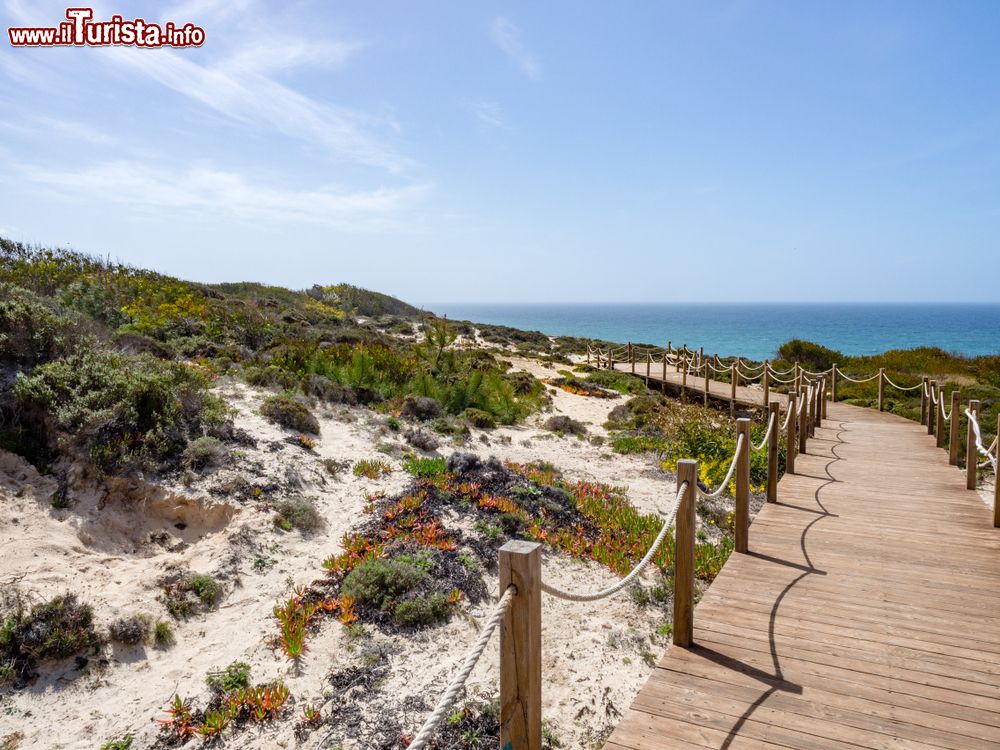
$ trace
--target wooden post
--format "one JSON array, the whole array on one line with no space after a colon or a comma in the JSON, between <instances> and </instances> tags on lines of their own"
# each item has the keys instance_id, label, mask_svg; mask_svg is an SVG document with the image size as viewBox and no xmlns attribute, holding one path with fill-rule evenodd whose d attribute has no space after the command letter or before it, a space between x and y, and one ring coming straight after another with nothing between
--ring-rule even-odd
<instances>
[{"instance_id":1,"label":"wooden post","mask_svg":"<svg viewBox=\"0 0 1000 750\"><path fill-rule=\"evenodd\" d=\"M665 351L664 355L662 365L661 393L665 394L666 390L667 372L667 354Z\"/></svg>"},{"instance_id":2,"label":"wooden post","mask_svg":"<svg viewBox=\"0 0 1000 750\"><path fill-rule=\"evenodd\" d=\"M709 404L710 386L710 369L707 362L703 362L704 368L704 385L703 404L706 408Z\"/></svg>"},{"instance_id":3,"label":"wooden post","mask_svg":"<svg viewBox=\"0 0 1000 750\"><path fill-rule=\"evenodd\" d=\"M966 469L967 489L971 490L975 490L977 485L977 475L978 453L975 440L975 435L973 425L973 420L969 419L967 430L966 459L967 465ZM978 412L981 401L973 399L969 401L969 406L968 410L974 417L978 417Z\"/></svg>"},{"instance_id":4,"label":"wooden post","mask_svg":"<svg viewBox=\"0 0 1000 750\"><path fill-rule=\"evenodd\" d=\"M794 381L793 385L796 392L800 392L801 388L801 372L800 365L797 360L794 364L793 374Z\"/></svg>"},{"instance_id":5,"label":"wooden post","mask_svg":"<svg viewBox=\"0 0 1000 750\"><path fill-rule=\"evenodd\" d=\"M667 352L668 354L672 354L673 353L672 342L668 340L667 348Z\"/></svg>"},{"instance_id":6,"label":"wooden post","mask_svg":"<svg viewBox=\"0 0 1000 750\"><path fill-rule=\"evenodd\" d=\"M838 366L835 362L832 367L831 382L831 395L830 399L832 403L836 403L837 399L837 376ZM826 416L825 412L823 416Z\"/></svg>"},{"instance_id":7,"label":"wooden post","mask_svg":"<svg viewBox=\"0 0 1000 750\"><path fill-rule=\"evenodd\" d=\"M686 389L687 385L688 363L687 357L685 356L681 358L682 366L681 398L681 403L686 403Z\"/></svg>"},{"instance_id":8,"label":"wooden post","mask_svg":"<svg viewBox=\"0 0 1000 750\"><path fill-rule=\"evenodd\" d=\"M940 448L944 448L945 444L945 430L947 424L944 417L945 413L944 392L942 391L940 395L937 410L936 441L936 447Z\"/></svg>"},{"instance_id":9,"label":"wooden post","mask_svg":"<svg viewBox=\"0 0 1000 750\"><path fill-rule=\"evenodd\" d=\"M949 465L958 466L959 452L959 430L961 410L961 393L959 389L952 391L952 399L949 440Z\"/></svg>"},{"instance_id":10,"label":"wooden post","mask_svg":"<svg viewBox=\"0 0 1000 750\"><path fill-rule=\"evenodd\" d=\"M928 382L929 380L927 376L923 376L922 379L921 400L920 413L920 425L927 425L927 405L929 400L928 397Z\"/></svg>"},{"instance_id":11,"label":"wooden post","mask_svg":"<svg viewBox=\"0 0 1000 750\"><path fill-rule=\"evenodd\" d=\"M765 360L763 370L762 383L764 395L763 396L763 401L765 406L769 406L770 402L770 379L769 364L768 360Z\"/></svg>"},{"instance_id":12,"label":"wooden post","mask_svg":"<svg viewBox=\"0 0 1000 750\"><path fill-rule=\"evenodd\" d=\"M825 375L821 380L822 387L821 388L820 404L821 404L820 426L822 426L822 420L827 418L828 415L827 410L827 381Z\"/></svg>"},{"instance_id":13,"label":"wooden post","mask_svg":"<svg viewBox=\"0 0 1000 750\"><path fill-rule=\"evenodd\" d=\"M993 523L994 527L1000 527L1000 478L995 475L994 480L995 489L994 490L994 506ZM998 415L997 430L997 434L1000 435L1000 415ZM998 444L997 453L1000 458L1000 444Z\"/></svg>"},{"instance_id":14,"label":"wooden post","mask_svg":"<svg viewBox=\"0 0 1000 750\"><path fill-rule=\"evenodd\" d=\"M736 483L734 522L735 528L735 552L746 553L748 549L750 478L751 419L746 418L737 419L737 439L743 435L743 443L736 457L735 479Z\"/></svg>"},{"instance_id":15,"label":"wooden post","mask_svg":"<svg viewBox=\"0 0 1000 750\"><path fill-rule=\"evenodd\" d=\"M803 403L803 407L801 410L800 420L797 430L799 441L799 453L804 454L807 452L808 429L808 415L809 409L807 403ZM805 399L809 397L804 387L800 394L800 398Z\"/></svg>"},{"instance_id":16,"label":"wooden post","mask_svg":"<svg viewBox=\"0 0 1000 750\"><path fill-rule=\"evenodd\" d=\"M716 353L714 356L714 365L717 370L721 370L721 362L718 354Z\"/></svg>"},{"instance_id":17,"label":"wooden post","mask_svg":"<svg viewBox=\"0 0 1000 750\"><path fill-rule=\"evenodd\" d=\"M735 415L736 396L737 380L736 382L737 374L736 364L732 363L730 370L731 380L730 413L731 417Z\"/></svg>"},{"instance_id":18,"label":"wooden post","mask_svg":"<svg viewBox=\"0 0 1000 750\"><path fill-rule=\"evenodd\" d=\"M927 435L934 435L936 411L932 398L928 398L927 429ZM929 392L932 397L936 388L937 382L936 380L930 380ZM940 401L940 394L937 395Z\"/></svg>"},{"instance_id":19,"label":"wooden post","mask_svg":"<svg viewBox=\"0 0 1000 750\"><path fill-rule=\"evenodd\" d=\"M700 346L697 361L699 369L704 360L704 347L701 347Z\"/></svg>"},{"instance_id":20,"label":"wooden post","mask_svg":"<svg viewBox=\"0 0 1000 750\"><path fill-rule=\"evenodd\" d=\"M635 360L633 347L631 342L627 342L627 353L629 361L631 366L631 370L632 374L635 374Z\"/></svg>"},{"instance_id":21,"label":"wooden post","mask_svg":"<svg viewBox=\"0 0 1000 750\"><path fill-rule=\"evenodd\" d=\"M541 560L539 544L520 540L511 540L499 550L500 591L504 592L511 585L516 587L516 594L501 623L500 644L500 747L522 750L538 750L541 746Z\"/></svg>"},{"instance_id":22,"label":"wooden post","mask_svg":"<svg viewBox=\"0 0 1000 750\"><path fill-rule=\"evenodd\" d=\"M646 369L646 382L647 388L649 385L651 371L652 357L651 352L647 352Z\"/></svg>"},{"instance_id":23,"label":"wooden post","mask_svg":"<svg viewBox=\"0 0 1000 750\"><path fill-rule=\"evenodd\" d=\"M818 393L818 383L813 383L812 389L808 392L809 396L808 415L808 433L809 437L814 437L817 418L817 409L818 403L817 399Z\"/></svg>"},{"instance_id":24,"label":"wooden post","mask_svg":"<svg viewBox=\"0 0 1000 750\"><path fill-rule=\"evenodd\" d=\"M695 585L694 558L698 462L690 459L680 459L677 463L677 483L678 491L686 483L686 487L681 499L675 523L674 596L673 641L674 645L687 648L693 644L693 614Z\"/></svg>"},{"instance_id":25,"label":"wooden post","mask_svg":"<svg viewBox=\"0 0 1000 750\"><path fill-rule=\"evenodd\" d=\"M885 376L885 368L879 368L878 387L878 409L880 412L884 411L884 398Z\"/></svg>"},{"instance_id":26,"label":"wooden post","mask_svg":"<svg viewBox=\"0 0 1000 750\"><path fill-rule=\"evenodd\" d=\"M780 428L780 405L776 400L768 404L769 420L773 419L774 423L768 445L767 485L766 492L766 498L768 502L777 502L778 471Z\"/></svg>"},{"instance_id":27,"label":"wooden post","mask_svg":"<svg viewBox=\"0 0 1000 750\"><path fill-rule=\"evenodd\" d=\"M786 441L786 472L789 474L795 474L795 459L797 451L797 420L795 415L796 407L796 394L790 391L787 396L787 408L791 415L788 418Z\"/></svg>"},{"instance_id":28,"label":"wooden post","mask_svg":"<svg viewBox=\"0 0 1000 750\"><path fill-rule=\"evenodd\" d=\"M591 348L588 344L586 362L589 367L591 363Z\"/></svg>"}]
</instances>

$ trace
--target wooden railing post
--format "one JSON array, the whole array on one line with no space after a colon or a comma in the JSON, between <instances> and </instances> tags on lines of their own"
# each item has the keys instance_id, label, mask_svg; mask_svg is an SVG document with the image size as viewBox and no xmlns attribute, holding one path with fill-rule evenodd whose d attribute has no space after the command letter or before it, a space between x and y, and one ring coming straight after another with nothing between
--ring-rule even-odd
<instances>
[{"instance_id":1,"label":"wooden railing post","mask_svg":"<svg viewBox=\"0 0 1000 750\"><path fill-rule=\"evenodd\" d=\"M837 378L838 366L835 362L832 367L831 378L831 384L830 399L832 403L836 403L837 399ZM823 416L826 416L825 412Z\"/></svg>"},{"instance_id":2,"label":"wooden railing post","mask_svg":"<svg viewBox=\"0 0 1000 750\"><path fill-rule=\"evenodd\" d=\"M668 340L667 348L667 352L668 354L672 354L673 353L672 342Z\"/></svg>"},{"instance_id":3,"label":"wooden railing post","mask_svg":"<svg viewBox=\"0 0 1000 750\"><path fill-rule=\"evenodd\" d=\"M682 367L681 397L681 403L686 403L687 376L688 372L688 360L686 356L681 357Z\"/></svg>"},{"instance_id":4,"label":"wooden railing post","mask_svg":"<svg viewBox=\"0 0 1000 750\"><path fill-rule=\"evenodd\" d=\"M808 427L808 415L809 409L807 403L804 403L802 408L798 427L799 449L799 453L803 454L807 453ZM804 386L800 394L800 399L807 399L808 395L807 390Z\"/></svg>"},{"instance_id":5,"label":"wooden railing post","mask_svg":"<svg viewBox=\"0 0 1000 750\"><path fill-rule=\"evenodd\" d=\"M721 370L721 362L718 353L714 354L714 366L717 370Z\"/></svg>"},{"instance_id":6,"label":"wooden railing post","mask_svg":"<svg viewBox=\"0 0 1000 750\"><path fill-rule=\"evenodd\" d=\"M794 388L796 392L800 392L801 388L801 370L800 365L797 360L794 364Z\"/></svg>"},{"instance_id":7,"label":"wooden railing post","mask_svg":"<svg viewBox=\"0 0 1000 750\"><path fill-rule=\"evenodd\" d=\"M765 406L769 406L770 402L770 379L769 364L768 360L764 360L764 365L762 378L763 396L763 401Z\"/></svg>"},{"instance_id":8,"label":"wooden railing post","mask_svg":"<svg viewBox=\"0 0 1000 750\"><path fill-rule=\"evenodd\" d=\"M967 465L966 469L967 489L971 490L975 490L977 486L978 453L975 440L975 435L973 425L973 420L969 419L967 430L966 459ZM978 414L980 401L974 399L969 401L969 406L968 410L974 417L978 418Z\"/></svg>"},{"instance_id":9,"label":"wooden railing post","mask_svg":"<svg viewBox=\"0 0 1000 750\"><path fill-rule=\"evenodd\" d=\"M885 368L879 368L878 387L878 409L880 412L884 411L884 400L885 378Z\"/></svg>"},{"instance_id":10,"label":"wooden railing post","mask_svg":"<svg viewBox=\"0 0 1000 750\"><path fill-rule=\"evenodd\" d=\"M666 393L667 367L668 354L666 351L663 356L662 367L661 393Z\"/></svg>"},{"instance_id":11,"label":"wooden railing post","mask_svg":"<svg viewBox=\"0 0 1000 750\"><path fill-rule=\"evenodd\" d=\"M608 369L613 371L614 367L613 354L613 350L609 346L608 353Z\"/></svg>"},{"instance_id":12,"label":"wooden railing post","mask_svg":"<svg viewBox=\"0 0 1000 750\"><path fill-rule=\"evenodd\" d=\"M1000 477L994 476L994 506L993 523L994 527L1000 527ZM998 415L997 428L997 435L1000 435L1000 415ZM1000 459L1000 444L998 444L997 453Z\"/></svg>"},{"instance_id":13,"label":"wooden railing post","mask_svg":"<svg viewBox=\"0 0 1000 750\"><path fill-rule=\"evenodd\" d=\"M769 421L773 419L773 429L768 444L767 484L766 491L766 498L768 502L777 502L778 470L780 431L780 405L776 400L768 403Z\"/></svg>"},{"instance_id":14,"label":"wooden railing post","mask_svg":"<svg viewBox=\"0 0 1000 750\"><path fill-rule=\"evenodd\" d=\"M699 349L697 361L697 362L699 369L704 359L704 347L700 347Z\"/></svg>"},{"instance_id":15,"label":"wooden railing post","mask_svg":"<svg viewBox=\"0 0 1000 750\"><path fill-rule=\"evenodd\" d=\"M921 396L920 415L920 425L927 425L927 406L929 401L928 396L928 386L929 378L926 376L922 376L922 387L920 392Z\"/></svg>"},{"instance_id":16,"label":"wooden railing post","mask_svg":"<svg viewBox=\"0 0 1000 750\"><path fill-rule=\"evenodd\" d=\"M819 426L822 426L822 420L827 418L827 381L826 376L821 377L820 413Z\"/></svg>"},{"instance_id":17,"label":"wooden railing post","mask_svg":"<svg viewBox=\"0 0 1000 750\"><path fill-rule=\"evenodd\" d=\"M652 357L652 352L647 352L646 367L646 382L647 388L649 385L651 371Z\"/></svg>"},{"instance_id":18,"label":"wooden railing post","mask_svg":"<svg viewBox=\"0 0 1000 750\"><path fill-rule=\"evenodd\" d=\"M786 472L789 474L795 474L795 459L797 451L797 421L795 413L796 409L796 397L795 393L790 391L787 396L787 409L790 414L788 418L786 441Z\"/></svg>"},{"instance_id":19,"label":"wooden railing post","mask_svg":"<svg viewBox=\"0 0 1000 750\"><path fill-rule=\"evenodd\" d=\"M730 410L730 415L732 418L735 414L737 379L737 367L735 363L732 363L730 370L731 381Z\"/></svg>"},{"instance_id":20,"label":"wooden railing post","mask_svg":"<svg viewBox=\"0 0 1000 750\"><path fill-rule=\"evenodd\" d=\"M674 598L673 639L674 646L689 647L693 644L693 615L695 586L694 561L698 467L697 461L689 459L682 459L677 461L677 483L678 491L686 483L686 488L682 496L675 521Z\"/></svg>"},{"instance_id":21,"label":"wooden railing post","mask_svg":"<svg viewBox=\"0 0 1000 750\"><path fill-rule=\"evenodd\" d=\"M928 398L927 431L927 435L934 435L935 426L936 410L932 398ZM937 380L930 380L929 391L932 397L937 385ZM940 400L942 394L938 393L938 399Z\"/></svg>"},{"instance_id":22,"label":"wooden railing post","mask_svg":"<svg viewBox=\"0 0 1000 750\"><path fill-rule=\"evenodd\" d=\"M704 371L704 384L703 405L707 408L709 404L710 386L710 369L707 362L703 361Z\"/></svg>"},{"instance_id":23,"label":"wooden railing post","mask_svg":"<svg viewBox=\"0 0 1000 750\"><path fill-rule=\"evenodd\" d=\"M514 750L540 750L542 738L541 717L541 559L539 544L520 540L511 540L499 549L499 565L500 591L504 592L511 585L516 586L516 593L501 624L500 647L500 746Z\"/></svg>"},{"instance_id":24,"label":"wooden railing post","mask_svg":"<svg viewBox=\"0 0 1000 750\"><path fill-rule=\"evenodd\" d=\"M814 438L817 419L818 395L818 383L814 381L812 389L809 392L808 436Z\"/></svg>"},{"instance_id":25,"label":"wooden railing post","mask_svg":"<svg viewBox=\"0 0 1000 750\"><path fill-rule=\"evenodd\" d=\"M750 478L751 421L747 418L739 418L737 422L737 440L742 434L743 442L736 457L735 480L736 484L734 521L735 531L735 552L746 553L748 550Z\"/></svg>"},{"instance_id":26,"label":"wooden railing post","mask_svg":"<svg viewBox=\"0 0 1000 750\"><path fill-rule=\"evenodd\" d=\"M961 391L956 389L952 393L952 399L949 440L949 465L958 466L959 452L959 430L961 410Z\"/></svg>"},{"instance_id":27,"label":"wooden railing post","mask_svg":"<svg viewBox=\"0 0 1000 750\"><path fill-rule=\"evenodd\" d=\"M936 442L936 447L940 448L944 448L945 444L945 430L947 424L944 417L945 415L944 392L942 391L939 396L939 400L937 409Z\"/></svg>"},{"instance_id":28,"label":"wooden railing post","mask_svg":"<svg viewBox=\"0 0 1000 750\"><path fill-rule=\"evenodd\" d=\"M631 366L631 370L632 374L635 374L635 360L633 348L632 343L628 341L627 346L627 354L629 362Z\"/></svg>"}]
</instances>

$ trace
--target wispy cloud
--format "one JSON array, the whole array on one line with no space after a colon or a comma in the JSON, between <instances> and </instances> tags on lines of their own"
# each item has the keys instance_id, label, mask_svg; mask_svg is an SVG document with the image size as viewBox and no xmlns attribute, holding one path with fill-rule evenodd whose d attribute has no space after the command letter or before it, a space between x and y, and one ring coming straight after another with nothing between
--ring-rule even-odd
<instances>
[{"instance_id":1,"label":"wispy cloud","mask_svg":"<svg viewBox=\"0 0 1000 750\"><path fill-rule=\"evenodd\" d=\"M503 119L498 103L486 101L477 102L472 105L472 111L481 122L492 127L502 129L507 129L507 124Z\"/></svg>"},{"instance_id":2,"label":"wispy cloud","mask_svg":"<svg viewBox=\"0 0 1000 750\"><path fill-rule=\"evenodd\" d=\"M238 174L201 166L182 169L124 161L118 161L76 170L45 169L29 165L16 165L9 174L11 179L26 180L65 197L156 209L159 214L173 210L190 211L212 216L227 215L243 219L269 221L301 221L350 229L370 229L391 224L399 212L411 207L430 191L430 184L419 184L396 188L381 187L369 190L346 190L331 186L308 190L297 190L251 182Z\"/></svg>"},{"instance_id":3,"label":"wispy cloud","mask_svg":"<svg viewBox=\"0 0 1000 750\"><path fill-rule=\"evenodd\" d=\"M541 67L535 56L528 50L521 40L522 32L518 26L504 17L499 16L494 19L491 29L491 37L495 44L513 61L526 77L534 81L540 80L542 73Z\"/></svg>"}]
</instances>

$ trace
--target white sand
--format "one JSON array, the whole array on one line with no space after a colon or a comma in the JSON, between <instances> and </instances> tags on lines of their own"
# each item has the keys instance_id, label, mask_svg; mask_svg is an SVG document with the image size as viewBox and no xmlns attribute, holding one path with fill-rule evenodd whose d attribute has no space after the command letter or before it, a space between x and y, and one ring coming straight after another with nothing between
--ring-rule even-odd
<instances>
[{"instance_id":1,"label":"white sand","mask_svg":"<svg viewBox=\"0 0 1000 750\"><path fill-rule=\"evenodd\" d=\"M342 626L329 619L312 638L300 673L266 643L276 631L271 608L291 587L322 577L321 560L338 550L343 534L361 521L367 492L398 492L409 480L395 459L375 451L380 442L402 445L400 437L385 430L383 417L362 408L320 410L321 433L314 453L280 442L292 433L268 423L254 412L263 394L242 384L224 383L218 389L237 410L237 424L258 439L257 448L243 448L232 467L208 473L186 487L178 482L121 486L104 497L86 477L76 477L70 494L76 501L70 510L52 511L48 501L57 486L18 458L0 452L0 580L39 600L69 590L93 605L102 627L115 617L142 611L167 620L157 581L171 568L229 574L227 592L218 609L173 625L178 643L170 650L109 648L110 665L78 675L71 664L44 667L42 679L6 700L0 711L0 737L22 731L21 748L92 748L128 732L137 736L132 748L150 747L158 730L153 720L175 692L205 703L205 673L239 659L251 663L255 682L281 677L298 703L323 703L329 671L359 663ZM543 597L544 715L566 747L588 747L626 709L651 669L645 660L661 654L666 640L653 634L666 615L654 608L638 608L626 592L603 602L578 605ZM549 412L522 427L475 431L467 446L442 446L443 456L457 449L519 462L546 460L563 469L567 477L627 486L631 498L643 511L665 511L673 496L674 479L647 458L616 455L586 439L554 436L537 428ZM402 704L413 695L432 705L478 634L477 622L490 607L485 602L445 625L408 638L368 633L391 648L390 672L380 692ZM298 493L315 497L329 528L311 537L278 531L254 501L225 500L207 492L239 475L285 483L289 475L302 477ZM546 552L545 579L565 588L587 589L611 584L617 577L599 565ZM550 387L554 412L586 422L590 435L603 437L607 412L622 401L582 397ZM379 457L393 462L397 471L382 481L359 479L347 472L333 480L319 462L326 457L349 461ZM294 719L239 734L234 743L246 748L297 747ZM470 695L495 695L498 686L496 639L468 682ZM411 733L420 726L425 710L396 710ZM556 373L534 361L515 360L515 365L544 378ZM324 727L308 737L302 746L315 746L331 727ZM275 562L269 569L254 569L254 560ZM149 542L151 534L167 535L158 543ZM496 579L486 574L495 593Z\"/></svg>"}]
</instances>

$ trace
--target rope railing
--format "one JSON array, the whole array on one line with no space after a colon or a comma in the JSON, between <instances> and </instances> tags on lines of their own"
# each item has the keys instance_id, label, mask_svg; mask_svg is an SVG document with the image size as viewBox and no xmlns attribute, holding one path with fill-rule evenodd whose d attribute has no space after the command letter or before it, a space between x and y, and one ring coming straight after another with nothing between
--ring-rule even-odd
<instances>
[{"instance_id":1,"label":"rope railing","mask_svg":"<svg viewBox=\"0 0 1000 750\"><path fill-rule=\"evenodd\" d=\"M968 408L964 412L969 422L969 426L973 432L974 436L974 448L988 460L984 464L990 465L996 474L997 468L997 459L990 450L983 445L981 429L976 414ZM974 461L970 455L967 459L970 463ZM997 444L995 439L994 444Z\"/></svg>"},{"instance_id":2,"label":"rope railing","mask_svg":"<svg viewBox=\"0 0 1000 750\"><path fill-rule=\"evenodd\" d=\"M439 725L449 714L471 673L481 657L495 630L509 609L517 590L513 585L507 587L493 611L484 623L479 637L467 654L462 666L442 695L437 704L409 745L409 750L422 750L433 736Z\"/></svg>"},{"instance_id":3,"label":"rope railing","mask_svg":"<svg viewBox=\"0 0 1000 750\"><path fill-rule=\"evenodd\" d=\"M891 386L899 390L904 391L911 391L916 390L923 387L923 383L919 383L913 386L906 387L898 385L894 382L886 375L884 377L886 382Z\"/></svg>"},{"instance_id":4,"label":"rope railing","mask_svg":"<svg viewBox=\"0 0 1000 750\"><path fill-rule=\"evenodd\" d=\"M869 382L876 379L880 377L880 373L877 373L871 377L859 379L855 379L845 374L838 369L837 374L844 379L850 382L858 384Z\"/></svg>"},{"instance_id":5,"label":"rope railing","mask_svg":"<svg viewBox=\"0 0 1000 750\"><path fill-rule=\"evenodd\" d=\"M743 445L743 435L739 435L736 447L729 468L725 477L717 489L711 492L704 490L699 486L698 491L699 496L703 498L710 499L718 497L726 490L735 472L737 461Z\"/></svg>"},{"instance_id":6,"label":"rope railing","mask_svg":"<svg viewBox=\"0 0 1000 750\"><path fill-rule=\"evenodd\" d=\"M776 418L774 414L772 413L769 418L767 429L764 437L760 443L751 447L752 452L759 452L767 446L771 438L773 430L775 426Z\"/></svg>"},{"instance_id":7,"label":"rope railing","mask_svg":"<svg viewBox=\"0 0 1000 750\"><path fill-rule=\"evenodd\" d=\"M653 558L665 539L669 529L674 523L681 500L687 489L687 482L681 484L676 494L674 502L657 536L640 562L622 579L609 587L593 592L569 592L546 583L543 578L541 585L542 591L560 599L577 602L587 602L596 601L611 596L629 585L647 566Z\"/></svg>"}]
</instances>

